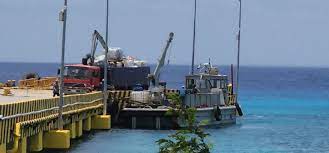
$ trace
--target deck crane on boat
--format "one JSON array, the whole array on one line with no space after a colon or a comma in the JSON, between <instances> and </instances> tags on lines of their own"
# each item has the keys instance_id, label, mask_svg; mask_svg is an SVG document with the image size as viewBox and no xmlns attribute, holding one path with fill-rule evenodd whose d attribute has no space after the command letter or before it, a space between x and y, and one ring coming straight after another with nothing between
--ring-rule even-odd
<instances>
[{"instance_id":1,"label":"deck crane on boat","mask_svg":"<svg viewBox=\"0 0 329 153\"><path fill-rule=\"evenodd\" d=\"M160 56L158 60L158 63L153 73L148 75L148 79L150 80L150 88L151 100L155 102L160 102L162 101L164 97L163 96L164 88L160 86L159 82L161 71L165 63L165 60L167 52L173 39L174 35L174 34L172 31L169 35L169 37L165 46L162 51Z\"/></svg>"},{"instance_id":2,"label":"deck crane on boat","mask_svg":"<svg viewBox=\"0 0 329 153\"><path fill-rule=\"evenodd\" d=\"M174 34L172 31L169 35L169 39L168 39L166 44L158 60L158 63L153 73L154 74L149 74L148 77L150 80L150 82L151 88L158 87L159 85L159 81L161 70L163 67L165 63L165 60L167 52L173 39Z\"/></svg>"}]
</instances>

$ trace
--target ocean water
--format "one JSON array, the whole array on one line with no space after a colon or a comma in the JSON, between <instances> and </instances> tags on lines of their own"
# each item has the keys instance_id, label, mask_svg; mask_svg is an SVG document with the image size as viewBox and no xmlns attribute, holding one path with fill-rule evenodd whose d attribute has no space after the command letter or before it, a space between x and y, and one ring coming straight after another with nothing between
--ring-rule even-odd
<instances>
[{"instance_id":1,"label":"ocean water","mask_svg":"<svg viewBox=\"0 0 329 153\"><path fill-rule=\"evenodd\" d=\"M241 153L268 152L272 153L280 152L297 153L304 152L306 153L329 152L329 68L275 67L241 67L240 93L239 100L245 115L238 120L236 125L213 129L205 129L211 135L208 140L214 145L212 152L217 153ZM68 150L58 151L51 151L47 150L43 152L91 153L150 153L157 152L158 148L155 141L166 136L175 131L167 130L162 131L150 130L141 130L119 129L113 129L109 131L99 131L90 133L72 143L72 148ZM42 76L55 75L58 64L38 64L16 63L0 63L0 82L13 78L18 79L24 74L32 71L37 72ZM167 81L168 86L172 88L179 88L184 82L184 75L189 72L189 66L180 66L168 65L163 71L162 79ZM219 67L221 72L228 74L229 67L225 66Z\"/></svg>"}]
</instances>

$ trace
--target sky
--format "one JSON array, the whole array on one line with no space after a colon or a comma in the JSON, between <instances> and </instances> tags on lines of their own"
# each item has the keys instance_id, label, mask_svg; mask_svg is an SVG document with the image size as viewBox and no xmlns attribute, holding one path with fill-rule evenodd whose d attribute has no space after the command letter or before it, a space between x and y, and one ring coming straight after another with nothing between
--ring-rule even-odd
<instances>
[{"instance_id":1,"label":"sky","mask_svg":"<svg viewBox=\"0 0 329 153\"><path fill-rule=\"evenodd\" d=\"M329 37L329 0L242 0L241 58L240 65L275 66L329 66ZM169 32L174 32L175 35L172 46L167 56L172 64L191 64L193 24L193 0L110 0L109 41L111 47L119 47L123 49L126 55L130 55L147 61L151 63L155 63L168 37ZM63 6L63 0L0 0L0 62L60 62L61 46L62 23L58 21L58 14ZM213 64L236 64L237 46L236 35L238 28L238 0L198 0L196 39L196 64L207 62L210 57ZM105 0L68 0L68 18L65 63L79 63L84 55L90 52L91 46L91 36L94 30L98 30L105 38Z\"/></svg>"}]
</instances>

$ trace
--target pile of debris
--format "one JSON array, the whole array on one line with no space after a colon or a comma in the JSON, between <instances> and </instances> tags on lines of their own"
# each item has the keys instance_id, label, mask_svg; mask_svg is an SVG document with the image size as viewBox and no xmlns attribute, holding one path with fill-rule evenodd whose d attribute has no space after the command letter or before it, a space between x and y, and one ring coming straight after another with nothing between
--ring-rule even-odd
<instances>
[{"instance_id":1,"label":"pile of debris","mask_svg":"<svg viewBox=\"0 0 329 153\"><path fill-rule=\"evenodd\" d=\"M142 60L140 60L131 56L125 56L122 49L117 47L110 47L108 51L108 61L111 67L143 67L147 65L147 62ZM103 60L104 62L105 54L104 56L105 51L103 51L102 54L95 57L95 63L101 63Z\"/></svg>"}]
</instances>

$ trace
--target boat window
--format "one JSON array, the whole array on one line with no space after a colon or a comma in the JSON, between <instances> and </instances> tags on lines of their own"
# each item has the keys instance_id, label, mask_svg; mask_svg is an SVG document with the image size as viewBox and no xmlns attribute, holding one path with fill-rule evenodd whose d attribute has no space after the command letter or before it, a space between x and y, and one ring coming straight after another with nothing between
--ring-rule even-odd
<instances>
[{"instance_id":1,"label":"boat window","mask_svg":"<svg viewBox=\"0 0 329 153\"><path fill-rule=\"evenodd\" d=\"M187 89L193 89L194 85L195 87L195 83L194 79L188 79L187 82Z\"/></svg>"},{"instance_id":2,"label":"boat window","mask_svg":"<svg viewBox=\"0 0 329 153\"><path fill-rule=\"evenodd\" d=\"M197 88L202 89L203 88L207 88L206 81L204 80L198 80L197 83Z\"/></svg>"},{"instance_id":3,"label":"boat window","mask_svg":"<svg viewBox=\"0 0 329 153\"><path fill-rule=\"evenodd\" d=\"M221 83L221 81L219 79L217 82L217 87L222 88Z\"/></svg>"},{"instance_id":4,"label":"boat window","mask_svg":"<svg viewBox=\"0 0 329 153\"><path fill-rule=\"evenodd\" d=\"M217 80L211 80L210 85L211 83L211 88L217 88Z\"/></svg>"},{"instance_id":5,"label":"boat window","mask_svg":"<svg viewBox=\"0 0 329 153\"><path fill-rule=\"evenodd\" d=\"M215 80L207 80L207 83L210 85L207 85L211 88L216 88Z\"/></svg>"},{"instance_id":6,"label":"boat window","mask_svg":"<svg viewBox=\"0 0 329 153\"><path fill-rule=\"evenodd\" d=\"M220 88L224 89L226 85L225 80L220 80Z\"/></svg>"}]
</instances>

